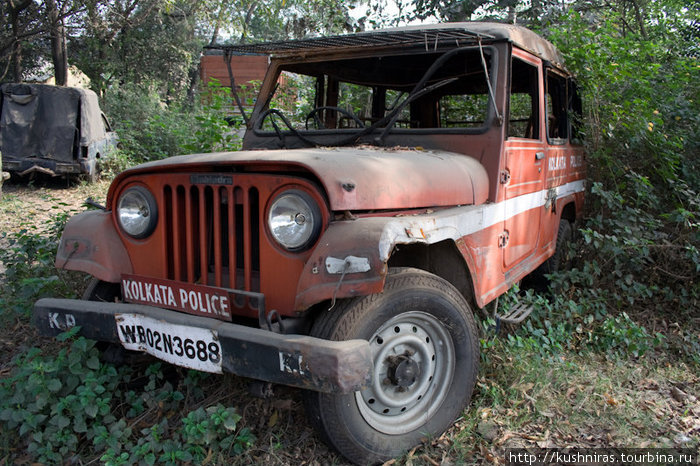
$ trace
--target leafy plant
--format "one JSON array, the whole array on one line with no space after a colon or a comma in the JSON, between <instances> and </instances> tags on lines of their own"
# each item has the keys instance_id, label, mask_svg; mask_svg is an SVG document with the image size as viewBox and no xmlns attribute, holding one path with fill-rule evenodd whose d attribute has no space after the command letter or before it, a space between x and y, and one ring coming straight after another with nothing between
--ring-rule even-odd
<instances>
[{"instance_id":1,"label":"leafy plant","mask_svg":"<svg viewBox=\"0 0 700 466\"><path fill-rule=\"evenodd\" d=\"M0 382L0 419L3 431L16 430L23 441L27 443L27 451L40 461L56 463L79 453L82 437L91 440L101 434L100 426L116 421L111 413L111 402L120 379L115 367L101 364L93 342L81 338L74 341L69 348L62 348L54 357L42 357L38 349L32 349L19 359L12 375ZM122 435L128 435L128 428Z\"/></svg>"},{"instance_id":2,"label":"leafy plant","mask_svg":"<svg viewBox=\"0 0 700 466\"><path fill-rule=\"evenodd\" d=\"M225 462L224 458L245 452L256 440L248 428L237 428L240 418L235 409L218 404L193 410L180 419L176 414L182 410L184 395L165 379L160 364L152 364L142 373L136 368L126 366L118 369L99 360L99 353L94 342L81 337L60 349L56 355L43 355L39 349L33 348L16 360L11 374L0 381L0 437L3 449L9 450L9 442L18 439L26 446L26 451L39 462L60 463L69 458L86 458L97 454L105 464L176 464L193 461L200 463L213 452ZM171 413L152 424L141 428L135 428L148 412ZM78 330L74 329L58 338L69 341ZM128 389L139 380L146 382L139 389ZM196 379L184 378L183 386L195 383Z\"/></svg>"},{"instance_id":3,"label":"leafy plant","mask_svg":"<svg viewBox=\"0 0 700 466\"><path fill-rule=\"evenodd\" d=\"M59 239L70 213L65 212L56 215L45 221L41 227L31 223L25 224L20 230L1 234L0 239L8 245L0 250L0 259L5 267L4 278L0 284L0 306L2 318L6 319L18 316L28 316L34 301L39 298L48 296L59 297L71 297L75 295L75 284L76 276L67 272L57 271L54 265Z\"/></svg>"},{"instance_id":4,"label":"leafy plant","mask_svg":"<svg viewBox=\"0 0 700 466\"><path fill-rule=\"evenodd\" d=\"M231 108L230 92L213 79L200 94L197 100L192 104L175 102L164 103L156 91L156 86L127 84L111 89L106 93L104 105L112 117L120 137L121 150L114 159L113 166L108 167L114 173L132 164L190 153L236 150L240 148L240 139L234 126L229 126Z\"/></svg>"}]
</instances>

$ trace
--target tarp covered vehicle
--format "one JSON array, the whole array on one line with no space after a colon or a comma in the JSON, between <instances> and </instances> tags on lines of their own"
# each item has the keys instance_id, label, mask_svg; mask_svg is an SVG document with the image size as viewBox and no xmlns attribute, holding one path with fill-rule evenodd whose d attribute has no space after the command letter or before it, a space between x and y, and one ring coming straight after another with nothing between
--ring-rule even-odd
<instances>
[{"instance_id":1,"label":"tarp covered vehicle","mask_svg":"<svg viewBox=\"0 0 700 466\"><path fill-rule=\"evenodd\" d=\"M85 174L91 182L99 177L98 161L116 146L117 138L100 109L96 94L92 90L37 84L10 84L1 85L0 116L0 150L2 154L2 170L23 175L35 172L45 173L53 176Z\"/></svg>"}]
</instances>

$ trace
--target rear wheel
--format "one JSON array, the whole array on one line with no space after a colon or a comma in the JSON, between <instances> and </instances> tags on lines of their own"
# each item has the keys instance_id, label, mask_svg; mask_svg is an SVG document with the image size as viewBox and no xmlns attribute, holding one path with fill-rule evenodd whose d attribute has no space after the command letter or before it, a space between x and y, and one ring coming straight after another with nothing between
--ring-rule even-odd
<instances>
[{"instance_id":1,"label":"rear wheel","mask_svg":"<svg viewBox=\"0 0 700 466\"><path fill-rule=\"evenodd\" d=\"M429 437L439 435L453 423L470 399L478 368L478 343L476 327L467 302L452 285L437 276L415 269L391 270L382 293L345 301L337 309L320 315L312 329L312 335L330 340L367 339L370 343L374 365L371 384L362 391L344 395L313 392L305 392L305 403L309 417L324 439L350 460L358 464L382 462L399 455Z\"/></svg>"},{"instance_id":2,"label":"rear wheel","mask_svg":"<svg viewBox=\"0 0 700 466\"><path fill-rule=\"evenodd\" d=\"M571 244L573 236L573 230L570 222L565 219L561 219L559 225L554 255L540 266L541 274L548 274L563 270L570 268L573 260L573 256L571 252Z\"/></svg>"},{"instance_id":3,"label":"rear wheel","mask_svg":"<svg viewBox=\"0 0 700 466\"><path fill-rule=\"evenodd\" d=\"M524 286L528 288L532 288L538 291L546 291L550 284L550 282L546 275L571 268L573 260L573 255L571 249L571 243L573 239L573 231L572 224L566 219L562 218L559 224L554 254L530 274L524 281Z\"/></svg>"}]
</instances>

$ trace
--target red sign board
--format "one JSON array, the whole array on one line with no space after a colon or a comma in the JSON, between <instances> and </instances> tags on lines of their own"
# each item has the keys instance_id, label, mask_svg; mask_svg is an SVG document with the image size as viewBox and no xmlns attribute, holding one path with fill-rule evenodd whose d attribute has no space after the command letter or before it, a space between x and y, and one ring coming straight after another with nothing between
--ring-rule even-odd
<instances>
[{"instance_id":1,"label":"red sign board","mask_svg":"<svg viewBox=\"0 0 700 466\"><path fill-rule=\"evenodd\" d=\"M218 319L224 321L231 321L231 314L232 298L230 292L226 289L153 278L130 275L122 275L121 285L123 298L126 302L147 305L186 312L190 314Z\"/></svg>"}]
</instances>

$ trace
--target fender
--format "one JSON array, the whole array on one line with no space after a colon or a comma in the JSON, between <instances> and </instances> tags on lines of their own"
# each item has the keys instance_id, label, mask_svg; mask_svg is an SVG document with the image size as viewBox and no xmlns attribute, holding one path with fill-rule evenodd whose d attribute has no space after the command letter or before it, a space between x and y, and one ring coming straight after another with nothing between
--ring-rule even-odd
<instances>
[{"instance_id":1,"label":"fender","mask_svg":"<svg viewBox=\"0 0 700 466\"><path fill-rule=\"evenodd\" d=\"M331 223L320 239L312 255L306 263L298 284L295 305L296 311L303 311L322 301L335 298L346 298L382 292L387 272L386 260L380 256L378 245L386 226L393 219L388 217L373 217Z\"/></svg>"},{"instance_id":2,"label":"fender","mask_svg":"<svg viewBox=\"0 0 700 466\"><path fill-rule=\"evenodd\" d=\"M119 283L122 274L129 274L134 272L127 251L114 227L111 212L95 211L86 211L71 218L66 225L59 245L55 263L56 267L61 269L85 272L103 281Z\"/></svg>"},{"instance_id":3,"label":"fender","mask_svg":"<svg viewBox=\"0 0 700 466\"><path fill-rule=\"evenodd\" d=\"M448 239L455 240L474 284L475 279L472 257L464 257L465 248L460 246L462 236L458 230L444 222L444 218L455 212L466 213L477 207L469 206L449 209L436 213L418 215L406 217L382 217L364 218L332 223L321 238L312 255L305 265L304 271L298 285L295 310L302 311L317 303L335 298L346 298L378 293L383 290L388 269L387 263L396 245L419 243L432 244Z\"/></svg>"}]
</instances>

